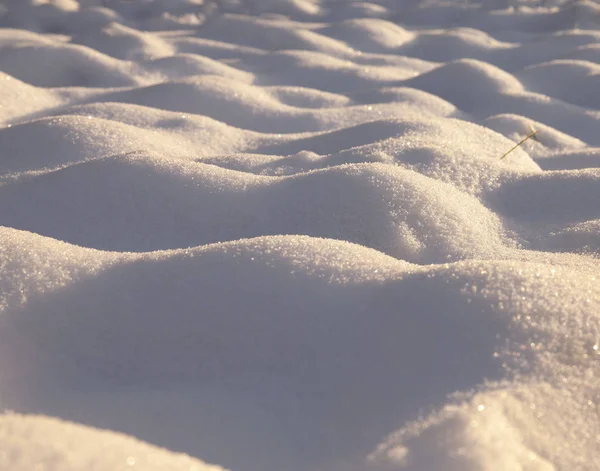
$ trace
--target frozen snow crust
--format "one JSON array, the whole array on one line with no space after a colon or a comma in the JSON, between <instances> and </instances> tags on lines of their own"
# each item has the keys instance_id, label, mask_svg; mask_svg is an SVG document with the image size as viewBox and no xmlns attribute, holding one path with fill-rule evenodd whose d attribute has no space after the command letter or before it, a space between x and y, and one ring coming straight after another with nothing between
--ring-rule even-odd
<instances>
[{"instance_id":1,"label":"frozen snow crust","mask_svg":"<svg viewBox=\"0 0 600 471\"><path fill-rule=\"evenodd\" d=\"M593 1L529 0L460 1L239 0L6 0L0 4L0 411L0 471L232 470L237 471L590 471L600 469L600 3ZM500 161L500 157L532 130L540 133Z\"/></svg>"}]
</instances>

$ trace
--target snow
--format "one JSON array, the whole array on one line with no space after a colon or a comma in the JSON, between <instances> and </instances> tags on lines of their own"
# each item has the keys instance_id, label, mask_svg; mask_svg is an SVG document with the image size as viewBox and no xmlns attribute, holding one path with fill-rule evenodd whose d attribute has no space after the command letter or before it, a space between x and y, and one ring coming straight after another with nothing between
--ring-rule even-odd
<instances>
[{"instance_id":1,"label":"snow","mask_svg":"<svg viewBox=\"0 0 600 471\"><path fill-rule=\"evenodd\" d=\"M6 0L0 7L0 412L0 471L100 470L367 471L597 470L600 461L600 164L600 5L597 1L535 0L372 0L368 2L322 0ZM534 130L539 132L501 160L507 151Z\"/></svg>"},{"instance_id":2,"label":"snow","mask_svg":"<svg viewBox=\"0 0 600 471\"><path fill-rule=\"evenodd\" d=\"M10 413L0 417L0 437L2 442L0 456L0 465L5 469L42 469L50 471L61 471L85 469L92 471L102 471L107 469L123 471L139 468L148 470L199 471L220 471L224 468L209 465L184 455L174 453L142 443L132 438L118 433L95 430L91 428L41 416L27 416Z\"/></svg>"}]
</instances>

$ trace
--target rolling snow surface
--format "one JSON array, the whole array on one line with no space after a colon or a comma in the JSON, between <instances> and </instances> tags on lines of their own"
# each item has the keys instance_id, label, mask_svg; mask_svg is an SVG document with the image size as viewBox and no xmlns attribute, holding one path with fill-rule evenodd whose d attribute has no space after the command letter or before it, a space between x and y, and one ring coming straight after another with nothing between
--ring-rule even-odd
<instances>
[{"instance_id":1,"label":"rolling snow surface","mask_svg":"<svg viewBox=\"0 0 600 471\"><path fill-rule=\"evenodd\" d=\"M597 1L539 0L5 0L0 3L0 411L0 470L5 471L542 471L600 470L600 5ZM534 130L538 133L501 158Z\"/></svg>"}]
</instances>

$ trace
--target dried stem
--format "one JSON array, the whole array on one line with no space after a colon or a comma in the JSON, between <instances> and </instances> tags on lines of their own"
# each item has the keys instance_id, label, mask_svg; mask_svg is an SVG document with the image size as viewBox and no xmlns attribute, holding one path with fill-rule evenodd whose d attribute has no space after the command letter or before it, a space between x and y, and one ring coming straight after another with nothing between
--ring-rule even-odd
<instances>
[{"instance_id":1,"label":"dried stem","mask_svg":"<svg viewBox=\"0 0 600 471\"><path fill-rule=\"evenodd\" d=\"M538 132L537 130L533 130L524 138L514 146L502 156L499 160L501 160L508 156L513 151L520 146L529 139L535 136Z\"/></svg>"}]
</instances>

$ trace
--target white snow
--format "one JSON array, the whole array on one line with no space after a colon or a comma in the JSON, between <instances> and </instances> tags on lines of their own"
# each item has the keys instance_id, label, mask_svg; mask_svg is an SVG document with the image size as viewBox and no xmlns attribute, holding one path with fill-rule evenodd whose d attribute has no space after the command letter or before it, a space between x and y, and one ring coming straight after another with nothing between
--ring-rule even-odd
<instances>
[{"instance_id":1,"label":"white snow","mask_svg":"<svg viewBox=\"0 0 600 471\"><path fill-rule=\"evenodd\" d=\"M0 412L0 471L170 470L297 471L594 471L600 466L600 3L590 0L369 0L5 0L0 6ZM501 160L502 155L533 131L539 132Z\"/></svg>"}]
</instances>

